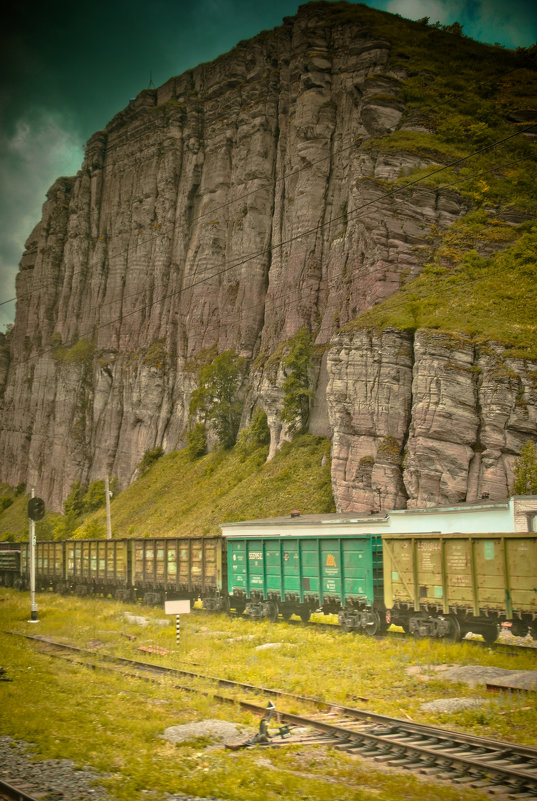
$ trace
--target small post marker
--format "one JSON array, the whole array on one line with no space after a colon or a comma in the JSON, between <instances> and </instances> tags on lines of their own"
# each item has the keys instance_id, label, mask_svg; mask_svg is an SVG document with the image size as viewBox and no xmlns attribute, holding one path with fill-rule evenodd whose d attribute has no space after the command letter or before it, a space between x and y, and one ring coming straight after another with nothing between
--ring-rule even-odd
<instances>
[{"instance_id":1,"label":"small post marker","mask_svg":"<svg viewBox=\"0 0 537 801\"><path fill-rule=\"evenodd\" d=\"M178 600L174 601L165 601L165 614L176 614L176 642L178 646L180 642L180 614L190 614L190 600Z\"/></svg>"}]
</instances>

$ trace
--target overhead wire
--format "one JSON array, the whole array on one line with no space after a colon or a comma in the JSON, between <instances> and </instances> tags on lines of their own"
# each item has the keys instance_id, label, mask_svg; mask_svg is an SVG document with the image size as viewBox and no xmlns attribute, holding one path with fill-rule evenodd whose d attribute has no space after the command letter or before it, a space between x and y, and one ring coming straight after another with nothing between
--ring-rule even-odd
<instances>
[{"instance_id":1,"label":"overhead wire","mask_svg":"<svg viewBox=\"0 0 537 801\"><path fill-rule=\"evenodd\" d=\"M288 181L305 170L310 169L318 164L331 159L355 147L363 142L363 137L355 137L352 143L313 162L308 163L279 178L271 185L275 188L280 182ZM213 214L234 204L238 203L259 192L259 186L252 190L217 206L209 209L190 221L194 224L205 217ZM23 301L40 292L49 284L53 283L53 279L42 283L27 293L0 301L0 307L17 300ZM136 247L140 247L157 240L158 235L170 228L174 233L176 224L171 222L164 230L159 222L157 225L152 225L153 230L158 227L159 231L152 234L150 238L136 243ZM114 254L108 254L109 261L126 254L131 250L132 244ZM503 79L509 74L522 68L521 64L517 65L493 78L498 80ZM443 101L435 104L430 108L426 109L427 113L434 111L451 102L450 96ZM81 274L88 266L72 273L71 279ZM268 103L269 87L267 87L267 97L265 102Z\"/></svg>"},{"instance_id":2,"label":"overhead wire","mask_svg":"<svg viewBox=\"0 0 537 801\"><path fill-rule=\"evenodd\" d=\"M231 264L212 273L208 276L200 277L189 284L152 301L122 314L121 316L105 322L91 326L91 330L80 334L81 337L94 336L96 332L113 324L120 323L125 319L162 303L180 294L185 293L199 285L213 279L247 263L260 256L271 253L304 237L316 233L327 226L339 221L353 216L367 208L381 201L420 183L437 174L459 165L474 157L501 145L510 140L537 127L537 124L533 124L511 134L485 146L467 155L431 171L420 177L384 192L380 197L370 200L356 208L345 213L332 218L281 242L250 254ZM17 362L19 364L38 358L54 350L53 345L28 358ZM474 175L467 179L472 180Z\"/></svg>"}]
</instances>

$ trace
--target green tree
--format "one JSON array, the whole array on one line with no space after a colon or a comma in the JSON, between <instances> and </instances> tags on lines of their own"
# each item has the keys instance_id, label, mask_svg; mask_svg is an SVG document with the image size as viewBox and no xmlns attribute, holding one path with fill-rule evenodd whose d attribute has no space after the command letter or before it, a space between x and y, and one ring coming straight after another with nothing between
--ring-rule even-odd
<instances>
[{"instance_id":1,"label":"green tree","mask_svg":"<svg viewBox=\"0 0 537 801\"><path fill-rule=\"evenodd\" d=\"M105 480L98 480L91 483L87 489L83 499L83 513L89 513L105 506L106 502L105 487ZM109 483L109 489L111 493L115 492L117 484L117 478L113 478Z\"/></svg>"},{"instance_id":2,"label":"green tree","mask_svg":"<svg viewBox=\"0 0 537 801\"><path fill-rule=\"evenodd\" d=\"M309 418L310 402L313 396L310 386L310 368L315 354L315 350L310 333L302 327L290 341L287 354L282 360L282 366L286 377L282 387L284 394L284 399L280 418L282 422L286 423L291 433L300 433L306 431Z\"/></svg>"},{"instance_id":3,"label":"green tree","mask_svg":"<svg viewBox=\"0 0 537 801\"><path fill-rule=\"evenodd\" d=\"M77 518L84 512L84 499L87 489L86 485L82 485L80 481L78 481L71 485L71 489L67 497L64 502L63 507L64 515L67 517Z\"/></svg>"},{"instance_id":4,"label":"green tree","mask_svg":"<svg viewBox=\"0 0 537 801\"><path fill-rule=\"evenodd\" d=\"M215 357L212 362L201 367L198 371L198 388L193 392L190 404L190 414L194 416L198 415L203 423L211 425L221 446L225 449L231 448L235 443L239 427L242 410L242 405L239 395L245 365L245 361L232 350L228 350Z\"/></svg>"},{"instance_id":5,"label":"green tree","mask_svg":"<svg viewBox=\"0 0 537 801\"><path fill-rule=\"evenodd\" d=\"M83 498L83 512L88 513L105 506L105 484L104 480L91 482Z\"/></svg>"},{"instance_id":6,"label":"green tree","mask_svg":"<svg viewBox=\"0 0 537 801\"><path fill-rule=\"evenodd\" d=\"M254 413L250 425L242 431L238 440L237 447L244 455L263 446L267 446L270 442L270 431L267 420L267 416L265 412L262 408L258 407Z\"/></svg>"},{"instance_id":7,"label":"green tree","mask_svg":"<svg viewBox=\"0 0 537 801\"><path fill-rule=\"evenodd\" d=\"M513 494L518 495L533 494L537 494L537 455L533 441L528 441L521 449L519 457L515 462L514 475Z\"/></svg>"}]
</instances>

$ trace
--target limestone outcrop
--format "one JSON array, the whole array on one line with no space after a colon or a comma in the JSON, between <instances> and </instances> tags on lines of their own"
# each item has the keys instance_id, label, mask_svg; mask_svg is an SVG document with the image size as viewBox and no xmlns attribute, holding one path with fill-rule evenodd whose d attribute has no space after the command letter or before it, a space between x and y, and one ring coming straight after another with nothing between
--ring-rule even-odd
<instances>
[{"instance_id":1,"label":"limestone outcrop","mask_svg":"<svg viewBox=\"0 0 537 801\"><path fill-rule=\"evenodd\" d=\"M337 336L328 355L329 384L326 392L333 433L333 486L338 508L342 511L422 507L479 500L483 497L498 499L508 497L512 485L514 461L524 443L537 429L537 363L505 357L505 347L492 343L481 349L465 337L434 331L418 330L414 333L386 329L383 333L364 330Z\"/></svg>"},{"instance_id":2,"label":"limestone outcrop","mask_svg":"<svg viewBox=\"0 0 537 801\"><path fill-rule=\"evenodd\" d=\"M457 191L418 184L393 194L386 186L415 169L435 164L434 156L372 146L375 137L416 126L411 115L405 115L404 68L392 59L391 42L371 34L366 25L340 17L340 4L313 3L273 31L239 44L232 52L141 94L88 141L84 161L76 177L59 179L49 191L41 220L27 241L17 280L17 315L8 348L0 351L1 428L0 432L1 480L15 486L23 480L58 510L73 483L117 475L120 488L128 485L144 452L158 445L169 451L185 445L190 398L202 354L233 349L246 360L244 425L257 405L266 410L272 433L271 454L287 434L280 422L283 372L267 358L304 326L326 352L315 370L311 430L333 437L333 486L339 509L359 509L379 505L396 507L480 496L504 497L523 434L536 433L535 365L502 361L497 348L479 354L470 343L424 332L338 335L340 328L420 273L430 232L444 230L467 211L467 203Z\"/></svg>"}]
</instances>

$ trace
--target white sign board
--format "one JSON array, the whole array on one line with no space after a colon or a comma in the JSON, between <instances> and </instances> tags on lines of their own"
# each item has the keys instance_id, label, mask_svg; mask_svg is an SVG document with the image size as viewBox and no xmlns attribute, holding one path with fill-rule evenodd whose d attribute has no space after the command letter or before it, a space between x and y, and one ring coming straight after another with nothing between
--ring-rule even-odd
<instances>
[{"instance_id":1,"label":"white sign board","mask_svg":"<svg viewBox=\"0 0 537 801\"><path fill-rule=\"evenodd\" d=\"M190 613L190 600L177 600L173 601L165 601L165 614L186 614Z\"/></svg>"}]
</instances>

